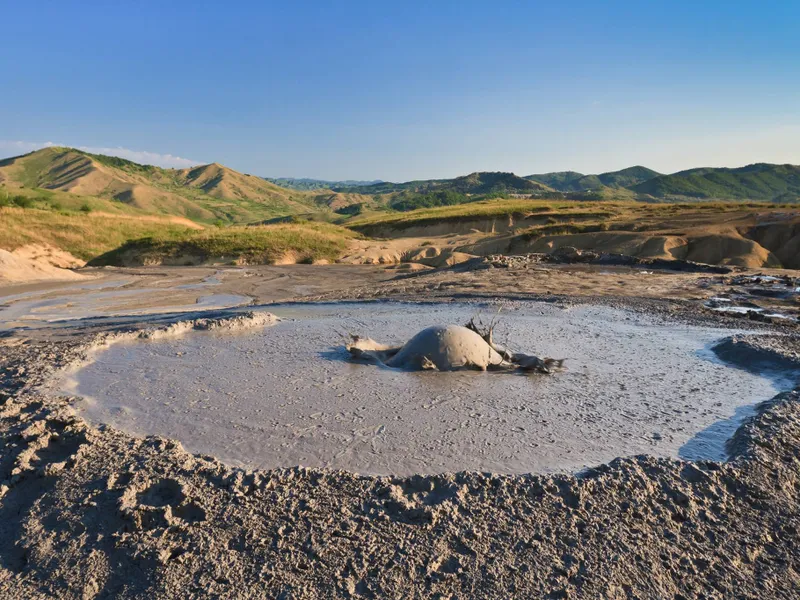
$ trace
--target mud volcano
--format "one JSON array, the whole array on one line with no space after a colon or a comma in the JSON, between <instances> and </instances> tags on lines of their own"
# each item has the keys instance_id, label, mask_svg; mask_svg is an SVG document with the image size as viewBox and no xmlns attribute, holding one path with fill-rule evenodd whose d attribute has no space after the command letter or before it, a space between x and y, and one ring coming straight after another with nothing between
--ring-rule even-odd
<instances>
[{"instance_id":1,"label":"mud volcano","mask_svg":"<svg viewBox=\"0 0 800 600\"><path fill-rule=\"evenodd\" d=\"M550 373L561 368L564 361L515 352L493 342L493 325L485 326L476 324L473 318L467 326L451 325L436 325L422 330L401 346L381 344L369 338L354 336L345 347L354 359L366 361L392 368L408 370L423 370L454 371L459 370L502 371L509 372L513 370L544 373Z\"/></svg>"},{"instance_id":2,"label":"mud volcano","mask_svg":"<svg viewBox=\"0 0 800 600\"><path fill-rule=\"evenodd\" d=\"M591 306L564 309L544 304L524 303L506 307L495 336L508 347L566 359L569 369L554 376L465 371L402 371L373 364L354 364L343 345L349 334L360 334L400 347L418 330L443 323L467 323L479 308L472 304L348 304L269 307L284 321L256 332L241 335L197 333L174 339L113 346L76 374L66 389L85 398L78 407L90 421L107 423L137 435L155 434L178 439L190 451L213 455L231 464L262 468L298 465L345 469L367 474L439 473L465 470L517 473L577 470L623 456L643 454L724 460L726 441L754 404L791 385L772 372L753 373L729 366L710 349L735 331L667 323L637 313Z\"/></svg>"}]
</instances>

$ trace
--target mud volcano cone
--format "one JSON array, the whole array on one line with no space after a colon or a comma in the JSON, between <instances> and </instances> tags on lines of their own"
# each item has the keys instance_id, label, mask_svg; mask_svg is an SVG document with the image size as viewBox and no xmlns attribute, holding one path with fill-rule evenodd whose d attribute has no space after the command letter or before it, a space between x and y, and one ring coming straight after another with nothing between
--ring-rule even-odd
<instances>
[{"instance_id":1,"label":"mud volcano cone","mask_svg":"<svg viewBox=\"0 0 800 600\"><path fill-rule=\"evenodd\" d=\"M502 357L476 332L463 326L447 325L429 327L416 334L392 357L385 363L389 366L408 369L435 368L441 371L447 371L468 368L484 370L492 366L499 366L504 362Z\"/></svg>"}]
</instances>

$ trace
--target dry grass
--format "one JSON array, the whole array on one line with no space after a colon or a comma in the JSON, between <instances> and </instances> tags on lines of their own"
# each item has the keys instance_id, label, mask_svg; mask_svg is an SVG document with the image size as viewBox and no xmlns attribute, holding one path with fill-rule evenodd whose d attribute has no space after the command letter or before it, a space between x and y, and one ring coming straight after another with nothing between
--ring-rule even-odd
<instances>
[{"instance_id":1,"label":"dry grass","mask_svg":"<svg viewBox=\"0 0 800 600\"><path fill-rule=\"evenodd\" d=\"M341 257L348 248L350 240L357 236L354 232L334 225L323 223L303 223L299 224L281 224L247 227L233 227L222 229L209 229L202 231L184 231L180 233L165 233L131 241L112 251L93 260L92 265L117 265L131 263L154 264L179 261L186 258L243 264L270 264L281 261L310 263L321 260L333 261Z\"/></svg>"},{"instance_id":2,"label":"dry grass","mask_svg":"<svg viewBox=\"0 0 800 600\"><path fill-rule=\"evenodd\" d=\"M253 263L271 263L293 254L300 263L323 259L332 260L341 256L347 248L349 240L358 235L348 229L325 223L301 223L248 227L210 228L198 231L195 224L191 227L153 216L139 217L93 213L86 214L15 208L0 208L0 248L11 250L27 244L47 244L66 251L84 261L99 258L95 264L117 264L123 252L137 252L152 259L187 254L214 257L224 256L234 260Z\"/></svg>"},{"instance_id":3,"label":"dry grass","mask_svg":"<svg viewBox=\"0 0 800 600\"><path fill-rule=\"evenodd\" d=\"M709 215L756 210L760 211L785 208L796 208L796 206L761 203L720 202L670 204L655 204L630 201L617 202L603 201L586 202L542 200L489 200L480 202L416 210L403 213L378 213L354 218L344 223L348 227L365 231L376 225L402 229L407 227L451 221L461 221L474 219L500 217L507 215L526 216L540 213L553 218L555 222L592 219L601 222L615 221L624 222L634 222L638 220L669 219L679 215Z\"/></svg>"},{"instance_id":4,"label":"dry grass","mask_svg":"<svg viewBox=\"0 0 800 600\"><path fill-rule=\"evenodd\" d=\"M46 210L11 208L0 208L0 248L11 250L27 244L47 244L66 251L79 258L87 260L118 247L131 239L153 236L177 236L193 231L189 227L171 222L166 218L162 220L153 217L139 218L128 216L107 214L58 212Z\"/></svg>"}]
</instances>

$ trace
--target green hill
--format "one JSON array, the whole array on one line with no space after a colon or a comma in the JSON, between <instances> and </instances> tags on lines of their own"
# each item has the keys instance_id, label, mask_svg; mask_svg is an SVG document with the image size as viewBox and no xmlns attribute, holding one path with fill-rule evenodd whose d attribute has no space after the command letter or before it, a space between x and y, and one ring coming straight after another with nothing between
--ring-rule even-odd
<instances>
[{"instance_id":1,"label":"green hill","mask_svg":"<svg viewBox=\"0 0 800 600\"><path fill-rule=\"evenodd\" d=\"M796 202L800 200L800 166L759 163L739 168L703 168L686 170L670 175L662 175L630 187L637 194L667 199L672 198L686 197L698 199L728 199L741 200L745 199L784 202Z\"/></svg>"},{"instance_id":2,"label":"green hill","mask_svg":"<svg viewBox=\"0 0 800 600\"><path fill-rule=\"evenodd\" d=\"M453 192L470 195L483 195L495 193L528 194L534 194L552 191L548 186L507 172L477 172L451 179L422 180L399 183L384 182L353 188L332 188L340 192L352 192L362 194L388 194L400 192L411 192L423 194L434 192Z\"/></svg>"},{"instance_id":3,"label":"green hill","mask_svg":"<svg viewBox=\"0 0 800 600\"><path fill-rule=\"evenodd\" d=\"M344 188L354 188L373 185L383 182L379 180L366 181L356 180L330 181L307 178L275 178L265 177L264 179L274 184L284 188L308 191L337 189Z\"/></svg>"},{"instance_id":4,"label":"green hill","mask_svg":"<svg viewBox=\"0 0 800 600\"><path fill-rule=\"evenodd\" d=\"M561 171L542 174L530 175L525 177L526 179L538 182L559 191L575 191L574 183L582 178L586 177L584 174L573 171Z\"/></svg>"},{"instance_id":5,"label":"green hill","mask_svg":"<svg viewBox=\"0 0 800 600\"><path fill-rule=\"evenodd\" d=\"M618 171L608 172L597 175L586 175L571 171L557 172L526 176L527 179L541 183L561 192L578 192L608 188L614 188L618 189L626 188L643 182L661 175L657 172L642 166L635 166Z\"/></svg>"}]
</instances>

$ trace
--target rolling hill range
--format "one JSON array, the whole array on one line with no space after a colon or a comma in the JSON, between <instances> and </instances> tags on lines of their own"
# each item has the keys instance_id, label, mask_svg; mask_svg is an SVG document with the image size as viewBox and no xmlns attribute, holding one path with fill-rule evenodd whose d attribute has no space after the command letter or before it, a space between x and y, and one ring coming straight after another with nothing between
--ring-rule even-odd
<instances>
[{"instance_id":1,"label":"rolling hill range","mask_svg":"<svg viewBox=\"0 0 800 600\"><path fill-rule=\"evenodd\" d=\"M798 202L800 198L800 166L759 163L739 168L698 168L665 175L641 166L595 175L585 175L572 171L557 172L526 176L531 180L541 183L561 192L577 192L598 191L603 198L627 198L645 201L659 200L674 201L699 200L753 200L786 203Z\"/></svg>"},{"instance_id":2,"label":"rolling hill range","mask_svg":"<svg viewBox=\"0 0 800 600\"><path fill-rule=\"evenodd\" d=\"M284 188L309 191L318 190L327 190L343 188L351 188L367 186L382 183L381 180L362 181L358 180L330 181L307 178L277 178L265 177L266 180L279 186Z\"/></svg>"},{"instance_id":3,"label":"rolling hill range","mask_svg":"<svg viewBox=\"0 0 800 600\"><path fill-rule=\"evenodd\" d=\"M334 191L377 196L396 195L385 202L390 207L399 194L424 194L451 192L473 196L497 194L528 195L535 197L557 197L560 192L567 199L588 200L692 201L703 200L752 200L785 203L800 202L800 166L759 163L739 168L701 168L665 175L643 166L635 166L617 171L588 175L573 171L565 171L530 175L523 178L512 173L494 172L479 172L451 179L410 181L403 183L384 182L354 187L333 187Z\"/></svg>"},{"instance_id":4,"label":"rolling hill range","mask_svg":"<svg viewBox=\"0 0 800 600\"><path fill-rule=\"evenodd\" d=\"M475 233L500 235L516 217L505 213L491 219L490 229L463 217L474 212L500 210L506 202L515 202L539 211L560 207L570 214L563 224L553 212L546 215L543 233L570 237L553 241L589 247L619 228L624 238L649 238L634 220L623 223L607 214L617 204L644 206L670 203L664 209L691 213L698 204L714 212L716 219L727 211L710 200L745 200L800 203L800 166L759 164L734 169L702 167L665 176L639 166L592 176L570 171L521 177L509 172L477 172L457 178L390 183L343 182L348 186L302 190L280 187L262 177L241 173L217 163L182 169L167 169L61 147L53 147L0 161L0 247L10 251L30 244L57 248L85 261L131 240L148 237L171 240L200 235L196 231L214 223L208 239L216 240L227 231L226 225L250 225L292 221L302 226L307 221L337 223L362 234L390 239L413 224L420 237ZM772 236L764 233L763 251L742 254L742 264L800 266L795 260L795 229ZM755 235L743 223L736 231L714 229L709 247L751 247ZM775 205L719 203L731 209L772 213ZM254 243L256 229L240 226L232 235ZM671 243L694 238L661 226ZM592 216L592 223L572 223L576 209ZM706 253L710 262L730 259L732 252L719 256ZM300 248L303 234L293 234L291 248ZM295 256L287 245L284 255ZM321 182L305 182L311 187Z\"/></svg>"},{"instance_id":5,"label":"rolling hill range","mask_svg":"<svg viewBox=\"0 0 800 600\"><path fill-rule=\"evenodd\" d=\"M76 199L97 199L92 209L187 218L198 223L253 223L300 215L321 215L326 221L368 210L395 209L405 211L421 207L455 204L499 196L585 200L685 201L690 200L752 200L796 203L800 197L800 166L757 164L735 169L703 167L664 176L641 165L593 176L567 171L521 177L508 172L478 172L450 179L422 180L401 183L349 181L332 183L329 189L317 187L327 183L320 180L277 180L283 185L277 185L262 177L241 173L217 163L182 169L168 169L138 164L121 158L91 154L70 148L53 147L0 161L0 186L10 192L39 190L74 203ZM289 185L308 189L292 189Z\"/></svg>"},{"instance_id":6,"label":"rolling hill range","mask_svg":"<svg viewBox=\"0 0 800 600\"><path fill-rule=\"evenodd\" d=\"M520 177L512 173L500 172L476 172L471 174L450 179L430 180L421 180L402 183L381 182L376 184L353 187L334 187L334 191L376 195L404 192L419 193L423 194L433 192L452 192L471 195L482 195L495 193L532 194L554 191L546 185Z\"/></svg>"},{"instance_id":7,"label":"rolling hill range","mask_svg":"<svg viewBox=\"0 0 800 600\"><path fill-rule=\"evenodd\" d=\"M759 164L737 169L696 169L663 176L641 166L592 176L567 171L531 176L539 181L504 172L476 172L459 178L391 183L383 182L332 189L296 190L278 186L261 177L241 173L216 163L184 169L166 169L55 146L0 162L0 250L19 253L17 263L29 255L63 256L67 252L77 264L104 255L111 264L230 264L334 260L382 265L413 261L432 268L491 253L545 252L565 246L651 258L674 258L740 266L800 268L797 256L800 216L792 209L762 202L770 200L785 203L800 201L800 166ZM762 201L758 202L710 202L717 199Z\"/></svg>"},{"instance_id":8,"label":"rolling hill range","mask_svg":"<svg viewBox=\"0 0 800 600\"><path fill-rule=\"evenodd\" d=\"M148 213L181 216L196 221L210 223L218 220L231 223L243 223L276 216L304 213L318 209L317 197L312 193L285 189L256 176L243 174L216 163L185 169L166 169L137 163L114 157L90 154L69 148L51 147L24 155L0 161L0 184L8 189L34 188L114 201Z\"/></svg>"}]
</instances>

